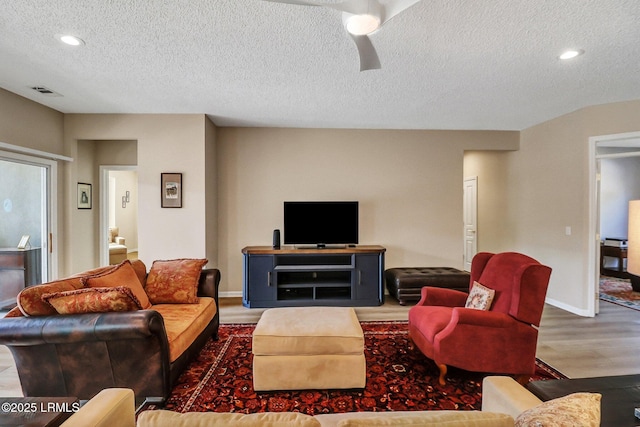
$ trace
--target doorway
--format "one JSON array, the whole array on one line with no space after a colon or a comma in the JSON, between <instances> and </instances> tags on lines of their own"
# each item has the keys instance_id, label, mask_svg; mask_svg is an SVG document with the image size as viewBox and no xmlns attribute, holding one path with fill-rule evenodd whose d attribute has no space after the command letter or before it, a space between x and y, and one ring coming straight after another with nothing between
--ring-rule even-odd
<instances>
[{"instance_id":1,"label":"doorway","mask_svg":"<svg viewBox=\"0 0 640 427\"><path fill-rule=\"evenodd\" d=\"M101 265L116 264L126 259L136 259L138 252L138 179L137 166L103 165L100 169L100 184L102 201L100 211L100 228L101 232L100 251Z\"/></svg>"},{"instance_id":2,"label":"doorway","mask_svg":"<svg viewBox=\"0 0 640 427\"><path fill-rule=\"evenodd\" d=\"M12 253L14 258L20 255L25 264L21 279L17 277L17 270L11 268L0 271L0 281L3 285L3 291L9 292L14 299L20 290L18 282L22 282L22 287L45 282L56 277L57 271L57 256L52 249L52 238L56 235L57 163L53 160L10 152L0 151L0 247L3 251ZM6 284L17 282L15 287L8 290ZM0 295L1 299L8 295Z\"/></svg>"},{"instance_id":3,"label":"doorway","mask_svg":"<svg viewBox=\"0 0 640 427\"><path fill-rule=\"evenodd\" d=\"M472 177L464 180L463 195L463 211L464 233L464 249L463 262L465 271L471 271L471 263L473 258L477 252L477 177Z\"/></svg>"},{"instance_id":4,"label":"doorway","mask_svg":"<svg viewBox=\"0 0 640 427\"><path fill-rule=\"evenodd\" d=\"M606 238L625 238L622 234L626 234L626 223L628 219L624 208L613 204L628 204L628 200L640 198L634 191L637 185L631 185L627 190L622 180L618 185L619 189L607 182L603 187L603 174L607 174L604 180L612 179L611 175L618 169L630 168L625 163L640 156L640 132L593 137L589 139L590 173L590 209L589 268L588 295L594 295L594 300L589 300L588 310L592 316L599 312L599 290L601 271L601 241ZM614 215L609 212L618 209L617 219L605 224L601 221L604 217ZM611 192L622 193L611 196Z\"/></svg>"}]
</instances>

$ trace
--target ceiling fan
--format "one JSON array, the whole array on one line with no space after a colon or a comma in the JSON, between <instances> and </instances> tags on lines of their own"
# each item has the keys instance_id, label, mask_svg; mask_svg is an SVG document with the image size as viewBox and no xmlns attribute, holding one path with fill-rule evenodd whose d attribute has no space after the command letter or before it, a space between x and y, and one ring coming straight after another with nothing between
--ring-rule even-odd
<instances>
[{"instance_id":1,"label":"ceiling fan","mask_svg":"<svg viewBox=\"0 0 640 427\"><path fill-rule=\"evenodd\" d=\"M360 71L382 68L375 49L368 35L378 30L381 26L400 13L422 0L391 0L383 4L376 0L348 0L338 3L321 3L309 0L264 0L269 2L299 5L324 7L341 11L343 24L347 32L355 42L360 58Z\"/></svg>"}]
</instances>

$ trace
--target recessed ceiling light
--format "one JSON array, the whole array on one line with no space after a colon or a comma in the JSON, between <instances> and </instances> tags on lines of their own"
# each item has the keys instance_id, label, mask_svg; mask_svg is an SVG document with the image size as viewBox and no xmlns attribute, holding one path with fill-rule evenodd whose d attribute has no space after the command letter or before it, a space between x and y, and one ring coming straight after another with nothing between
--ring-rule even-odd
<instances>
[{"instance_id":1,"label":"recessed ceiling light","mask_svg":"<svg viewBox=\"0 0 640 427\"><path fill-rule=\"evenodd\" d=\"M565 60L574 58L578 56L583 54L584 52L583 50L579 50L571 49L572 50L568 50L564 51L560 56L559 54L559 59Z\"/></svg>"},{"instance_id":2,"label":"recessed ceiling light","mask_svg":"<svg viewBox=\"0 0 640 427\"><path fill-rule=\"evenodd\" d=\"M63 35L58 38L64 43L73 46L78 46L86 44L83 40L75 36L69 35Z\"/></svg>"}]
</instances>

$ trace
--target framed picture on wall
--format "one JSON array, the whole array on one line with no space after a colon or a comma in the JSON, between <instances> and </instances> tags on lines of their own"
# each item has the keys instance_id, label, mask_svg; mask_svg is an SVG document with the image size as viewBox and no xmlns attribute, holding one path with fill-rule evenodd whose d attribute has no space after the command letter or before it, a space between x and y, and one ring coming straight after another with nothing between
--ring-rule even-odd
<instances>
[{"instance_id":1,"label":"framed picture on wall","mask_svg":"<svg viewBox=\"0 0 640 427\"><path fill-rule=\"evenodd\" d=\"M30 246L29 242L30 236L31 235L23 235L21 238L20 242L18 244L17 248L20 249L26 249L28 244Z\"/></svg>"},{"instance_id":2,"label":"framed picture on wall","mask_svg":"<svg viewBox=\"0 0 640 427\"><path fill-rule=\"evenodd\" d=\"M161 173L161 208L182 208L182 173Z\"/></svg>"},{"instance_id":3,"label":"framed picture on wall","mask_svg":"<svg viewBox=\"0 0 640 427\"><path fill-rule=\"evenodd\" d=\"M77 209L92 209L92 185L87 183L77 183Z\"/></svg>"}]
</instances>

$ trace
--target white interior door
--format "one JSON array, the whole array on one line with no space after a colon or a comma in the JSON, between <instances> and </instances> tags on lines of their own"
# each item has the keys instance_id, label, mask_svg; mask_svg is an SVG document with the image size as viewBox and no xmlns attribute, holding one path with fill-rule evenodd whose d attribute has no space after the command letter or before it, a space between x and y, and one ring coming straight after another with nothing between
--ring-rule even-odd
<instances>
[{"instance_id":1,"label":"white interior door","mask_svg":"<svg viewBox=\"0 0 640 427\"><path fill-rule=\"evenodd\" d=\"M464 256L463 254L464 268L466 271L470 271L472 258L477 252L477 177L473 177L464 180L463 195L463 211L464 233Z\"/></svg>"}]
</instances>

